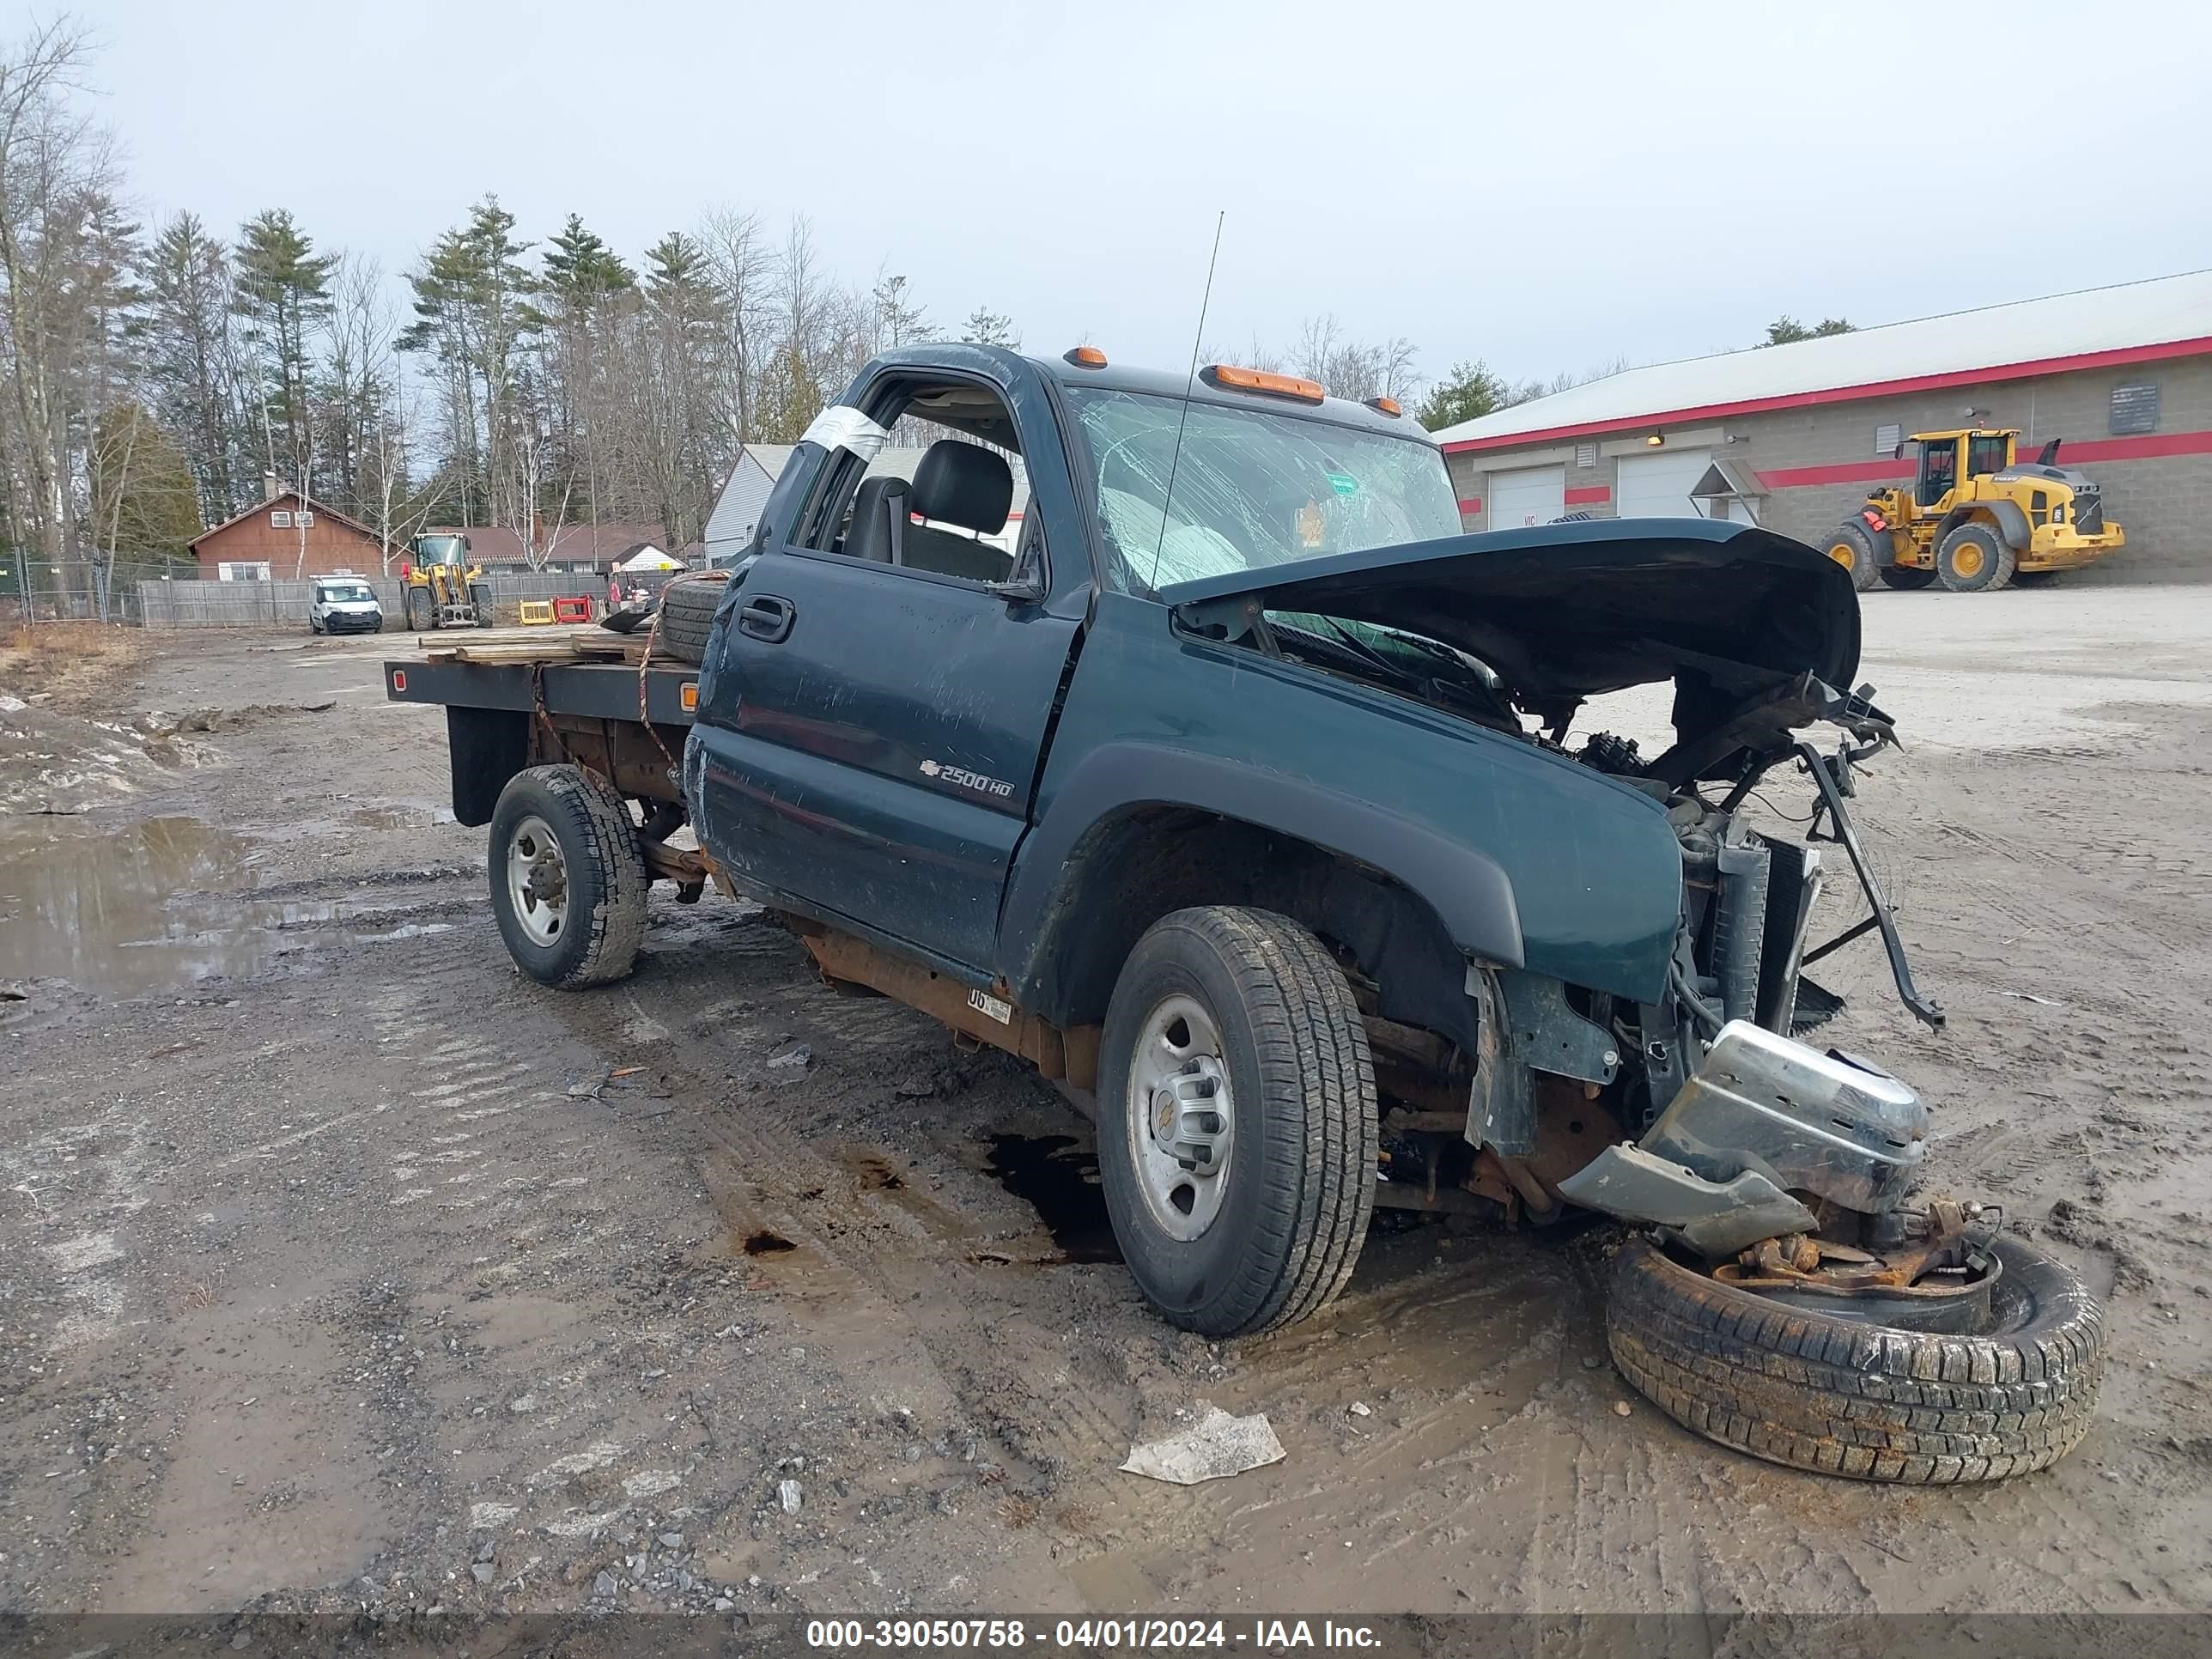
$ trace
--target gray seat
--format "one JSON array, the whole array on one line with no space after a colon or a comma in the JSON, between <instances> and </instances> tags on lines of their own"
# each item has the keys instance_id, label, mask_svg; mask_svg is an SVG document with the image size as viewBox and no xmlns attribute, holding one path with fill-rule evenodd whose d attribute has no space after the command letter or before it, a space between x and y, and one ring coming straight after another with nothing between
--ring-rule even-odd
<instances>
[{"instance_id":1,"label":"gray seat","mask_svg":"<svg viewBox=\"0 0 2212 1659\"><path fill-rule=\"evenodd\" d=\"M910 483L902 477L886 476L865 478L857 490L845 540L847 555L872 562L902 564L904 538L915 529L908 522Z\"/></svg>"},{"instance_id":2,"label":"gray seat","mask_svg":"<svg viewBox=\"0 0 2212 1659\"><path fill-rule=\"evenodd\" d=\"M938 441L925 453L906 499L908 510L921 519L994 535L1004 528L1012 503L1012 470L1000 453L975 444L949 439ZM1002 581L1012 573L1012 556L998 548L932 526L902 525L902 562L906 566L981 582Z\"/></svg>"}]
</instances>

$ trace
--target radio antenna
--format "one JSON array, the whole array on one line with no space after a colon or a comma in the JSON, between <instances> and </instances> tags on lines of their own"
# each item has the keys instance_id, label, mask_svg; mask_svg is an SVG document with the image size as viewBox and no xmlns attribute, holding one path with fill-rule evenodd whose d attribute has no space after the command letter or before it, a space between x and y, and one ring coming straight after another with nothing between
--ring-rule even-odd
<instances>
[{"instance_id":1,"label":"radio antenna","mask_svg":"<svg viewBox=\"0 0 2212 1659\"><path fill-rule=\"evenodd\" d=\"M1163 552L1184 432L1193 393L1212 284L1226 210L1219 210L1188 372L1185 396L1181 406L1166 493L1162 502L1162 520L1150 585L1156 586L1158 572Z\"/></svg>"}]
</instances>

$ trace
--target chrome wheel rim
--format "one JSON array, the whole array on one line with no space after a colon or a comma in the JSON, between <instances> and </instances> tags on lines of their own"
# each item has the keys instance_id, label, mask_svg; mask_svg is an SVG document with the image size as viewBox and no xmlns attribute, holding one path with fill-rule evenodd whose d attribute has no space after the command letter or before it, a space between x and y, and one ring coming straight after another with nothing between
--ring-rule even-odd
<instances>
[{"instance_id":1,"label":"chrome wheel rim","mask_svg":"<svg viewBox=\"0 0 2212 1659\"><path fill-rule=\"evenodd\" d=\"M1147 1212L1156 1224L1174 1239L1188 1243L1202 1236L1218 1217L1224 1200L1234 1138L1234 1103L1220 1034L1213 1017L1196 998L1179 994L1163 999L1145 1019L1130 1067L1124 1114L1131 1156Z\"/></svg>"},{"instance_id":2,"label":"chrome wheel rim","mask_svg":"<svg viewBox=\"0 0 2212 1659\"><path fill-rule=\"evenodd\" d=\"M534 815L523 818L510 837L506 864L506 878L512 911L526 935L537 945L550 946L557 940L565 925L568 894L565 866L557 839L543 819Z\"/></svg>"}]
</instances>

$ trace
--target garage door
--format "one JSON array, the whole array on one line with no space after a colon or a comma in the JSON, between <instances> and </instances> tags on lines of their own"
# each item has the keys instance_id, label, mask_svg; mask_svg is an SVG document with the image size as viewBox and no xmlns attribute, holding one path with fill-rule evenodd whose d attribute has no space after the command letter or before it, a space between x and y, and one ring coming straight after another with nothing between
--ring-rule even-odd
<instances>
[{"instance_id":1,"label":"garage door","mask_svg":"<svg viewBox=\"0 0 2212 1659\"><path fill-rule=\"evenodd\" d=\"M1565 514L1563 465L1488 474L1486 487L1487 526L1494 530L1548 523Z\"/></svg>"},{"instance_id":2,"label":"garage door","mask_svg":"<svg viewBox=\"0 0 2212 1659\"><path fill-rule=\"evenodd\" d=\"M1698 483L1712 461L1710 450L1698 450L1624 456L1619 459L1615 488L1616 510L1620 517L1705 517L1688 493Z\"/></svg>"}]
</instances>

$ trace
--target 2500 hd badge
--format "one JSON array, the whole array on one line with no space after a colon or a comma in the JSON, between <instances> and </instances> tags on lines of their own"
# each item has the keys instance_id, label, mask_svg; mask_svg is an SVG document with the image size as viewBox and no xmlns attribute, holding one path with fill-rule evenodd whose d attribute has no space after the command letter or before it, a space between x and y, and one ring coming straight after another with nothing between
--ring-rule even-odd
<instances>
[{"instance_id":1,"label":"2500 hd badge","mask_svg":"<svg viewBox=\"0 0 2212 1659\"><path fill-rule=\"evenodd\" d=\"M946 765L933 760L923 760L918 768L924 775L1001 799L1011 797L1012 784L961 768Z\"/></svg>"}]
</instances>

